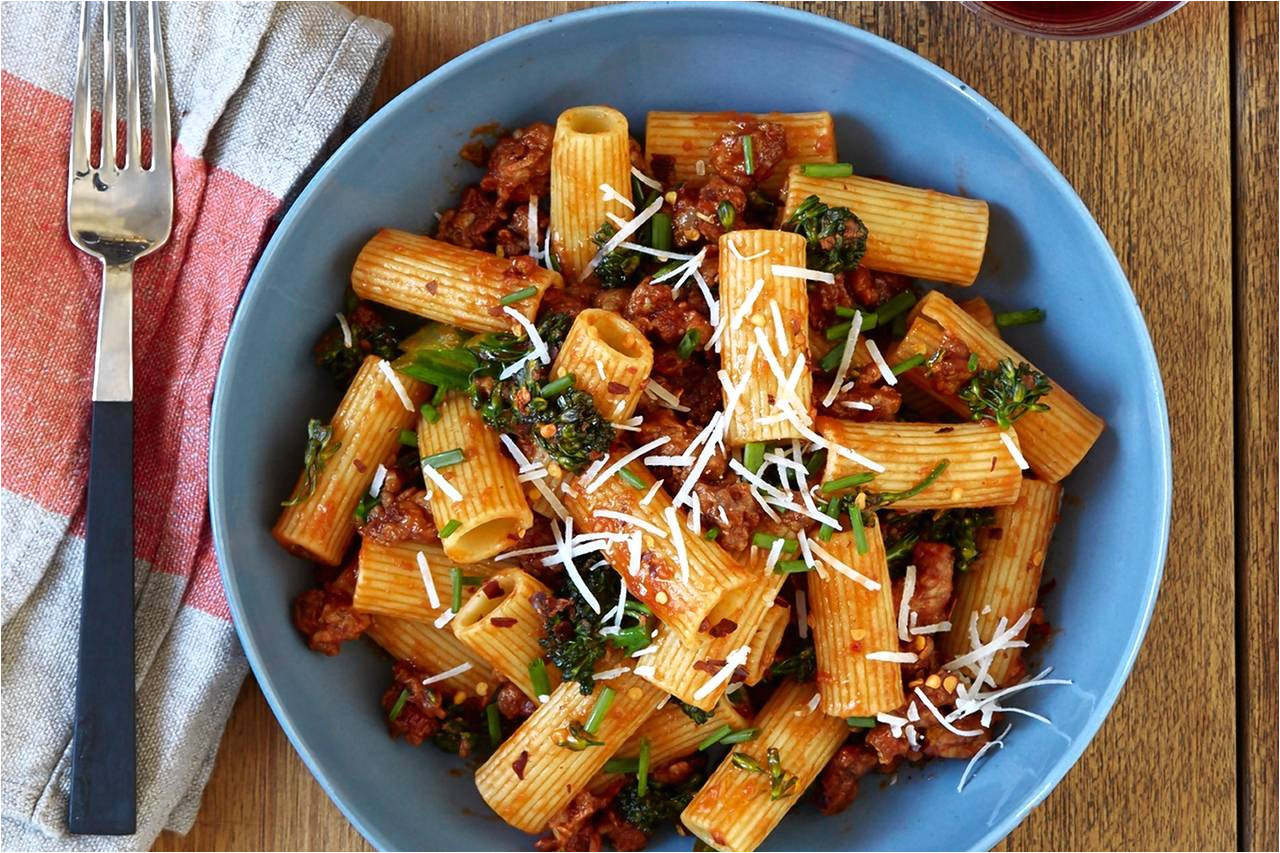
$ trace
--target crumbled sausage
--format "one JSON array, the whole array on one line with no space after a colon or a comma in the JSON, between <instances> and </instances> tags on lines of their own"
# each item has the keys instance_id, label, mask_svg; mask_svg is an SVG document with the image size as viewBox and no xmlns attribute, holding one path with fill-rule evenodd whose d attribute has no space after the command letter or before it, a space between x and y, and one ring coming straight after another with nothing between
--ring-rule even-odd
<instances>
[{"instance_id":1,"label":"crumbled sausage","mask_svg":"<svg viewBox=\"0 0 1280 853\"><path fill-rule=\"evenodd\" d=\"M372 625L372 617L352 609L356 570L352 563L336 577L318 588L307 589L294 600L293 617L295 627L306 636L308 645L313 650L331 656L338 654L342 642L358 638Z\"/></svg>"},{"instance_id":2,"label":"crumbled sausage","mask_svg":"<svg viewBox=\"0 0 1280 853\"><path fill-rule=\"evenodd\" d=\"M464 189L459 207L441 213L436 238L442 241L465 248L488 250L494 247L494 231L502 221L502 212L495 198L474 186Z\"/></svg>"},{"instance_id":3,"label":"crumbled sausage","mask_svg":"<svg viewBox=\"0 0 1280 853\"><path fill-rule=\"evenodd\" d=\"M769 176L786 155L787 143L785 128L780 124L772 122L740 121L727 133L722 136L712 145L709 156L711 168L723 179L740 187L750 189ZM751 136L752 167L749 175L747 171L743 137Z\"/></svg>"},{"instance_id":4,"label":"crumbled sausage","mask_svg":"<svg viewBox=\"0 0 1280 853\"><path fill-rule=\"evenodd\" d=\"M548 124L539 122L517 130L497 142L489 159L488 172L479 184L482 189L495 194L499 207L512 202L527 202L532 195L543 197L549 196L551 154L554 129Z\"/></svg>"},{"instance_id":5,"label":"crumbled sausage","mask_svg":"<svg viewBox=\"0 0 1280 853\"><path fill-rule=\"evenodd\" d=\"M828 763L821 774L817 791L817 800L820 811L825 815L832 815L845 809L857 796L859 778L874 769L878 762L876 752L865 744L848 744L841 747Z\"/></svg>"}]
</instances>

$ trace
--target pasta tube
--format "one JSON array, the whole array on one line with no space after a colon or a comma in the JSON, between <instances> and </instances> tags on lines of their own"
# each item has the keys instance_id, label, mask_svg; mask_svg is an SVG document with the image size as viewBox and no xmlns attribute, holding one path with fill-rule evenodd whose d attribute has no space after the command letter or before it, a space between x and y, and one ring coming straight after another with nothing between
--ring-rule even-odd
<instances>
[{"instance_id":1,"label":"pasta tube","mask_svg":"<svg viewBox=\"0 0 1280 853\"><path fill-rule=\"evenodd\" d=\"M352 269L351 282L358 297L476 332L502 332L517 328L516 322L503 308L517 312L532 322L546 288L563 284L560 274L540 267L528 256L506 258L394 229L381 229L361 250Z\"/></svg>"},{"instance_id":2,"label":"pasta tube","mask_svg":"<svg viewBox=\"0 0 1280 853\"><path fill-rule=\"evenodd\" d=\"M1027 479L1015 505L996 509L994 524L979 531L977 538L980 555L967 572L956 574L956 601L952 613L952 627L943 644L945 654L953 660L973 649L971 633L975 625L980 642L991 642L1002 619L1008 629L1036 606L1045 557L1058 514L1062 490L1059 485ZM994 657L988 671L995 683L1003 686L1015 681L1019 671L1020 648L1000 650ZM1014 638L1020 640L1026 636L1024 627Z\"/></svg>"},{"instance_id":3,"label":"pasta tube","mask_svg":"<svg viewBox=\"0 0 1280 853\"><path fill-rule=\"evenodd\" d=\"M785 181L788 167L805 163L835 163L838 156L833 119L829 112L791 113L685 112L652 111L647 115L645 151L652 161L659 157L667 158L671 164L674 183L699 184L714 173L710 167L710 149L724 135L738 132L741 122L769 122L779 124L784 128L787 143L785 156L761 184L766 190L777 191Z\"/></svg>"},{"instance_id":4,"label":"pasta tube","mask_svg":"<svg viewBox=\"0 0 1280 853\"><path fill-rule=\"evenodd\" d=\"M750 644L750 654L748 659L746 684L750 686L759 683L768 673L772 665L790 619L791 609L784 599L778 598L766 610L760 625L752 637Z\"/></svg>"},{"instance_id":5,"label":"pasta tube","mask_svg":"<svg viewBox=\"0 0 1280 853\"><path fill-rule=\"evenodd\" d=\"M633 465L626 471L645 487L638 489L618 475L602 476L612 467L608 463L590 483L575 478L562 498L580 532L610 535L602 554L620 575L632 596L646 603L686 646L698 646L702 623L715 624L722 617L732 617L728 608L720 606L726 594L748 583L748 571L717 544L687 530L685 514L673 506L670 496L658 488L648 504L640 504L653 481L644 466Z\"/></svg>"},{"instance_id":6,"label":"pasta tube","mask_svg":"<svg viewBox=\"0 0 1280 853\"><path fill-rule=\"evenodd\" d=\"M478 770L475 779L481 796L505 822L527 833L537 833L581 791L654 711L663 695L660 690L628 672L604 682L597 682L591 694L583 695L576 682L563 682L552 694Z\"/></svg>"},{"instance_id":7,"label":"pasta tube","mask_svg":"<svg viewBox=\"0 0 1280 853\"><path fill-rule=\"evenodd\" d=\"M498 678L485 661L456 639L449 631L436 628L432 624L380 615L375 617L366 635L396 659L409 661L420 668L435 674L464 668L439 684L457 691L467 691L483 697L497 686Z\"/></svg>"},{"instance_id":8,"label":"pasta tube","mask_svg":"<svg viewBox=\"0 0 1280 853\"><path fill-rule=\"evenodd\" d=\"M450 535L442 537L444 551L454 561L465 564L476 562L510 549L532 524L532 512L523 493L513 462L499 447L499 440L464 395L452 391L439 408L439 418L434 424L420 417L418 428L418 444L424 470L430 467L436 475L427 477L427 486L432 489L432 515L442 532L455 520L459 523ZM431 463L439 459L439 467Z\"/></svg>"},{"instance_id":9,"label":"pasta tube","mask_svg":"<svg viewBox=\"0 0 1280 853\"><path fill-rule=\"evenodd\" d=\"M592 239L604 225L619 227L610 214L624 222L635 214L631 191L630 139L627 120L621 113L607 106L580 106L563 111L557 120L552 149L550 203L551 246L566 281L575 282L588 275L588 264L600 248Z\"/></svg>"},{"instance_id":10,"label":"pasta tube","mask_svg":"<svg viewBox=\"0 0 1280 853\"><path fill-rule=\"evenodd\" d=\"M495 574L467 600L451 623L455 636L482 658L499 674L514 684L531 699L539 699L530 674L530 663L545 657L539 641L543 633L543 621L532 605L530 598L540 592L550 597L550 589L535 578L519 569L510 569ZM553 665L545 664L550 686L554 689L560 682L560 673Z\"/></svg>"},{"instance_id":11,"label":"pasta tube","mask_svg":"<svg viewBox=\"0 0 1280 853\"><path fill-rule=\"evenodd\" d=\"M399 431L411 426L426 395L426 385L391 372L377 356L368 356L358 370L331 421L331 436L320 453L311 494L284 509L272 531L276 540L289 551L313 561L332 566L339 565L355 533L354 509L362 496L368 492L378 465L388 459L397 448ZM307 474L301 474L293 492L296 499L305 493Z\"/></svg>"},{"instance_id":12,"label":"pasta tube","mask_svg":"<svg viewBox=\"0 0 1280 853\"><path fill-rule=\"evenodd\" d=\"M944 460L946 464L939 474L916 494L903 497L894 503L895 509L939 509L1007 505L1016 501L1023 480L1020 467L1000 437L1000 430L990 423L928 424L897 422L861 423L819 416L816 427L819 433L830 442L851 449L886 468L858 488L874 493L908 492L926 480ZM824 483L834 483L868 469L838 453L828 453L823 477Z\"/></svg>"},{"instance_id":13,"label":"pasta tube","mask_svg":"<svg viewBox=\"0 0 1280 853\"><path fill-rule=\"evenodd\" d=\"M767 702L753 724L760 731L756 739L738 746L718 767L680 816L683 824L709 845L723 851L754 851L796 803L849 734L845 720L819 712L812 703L817 694L813 684L788 681L781 684ZM774 797L768 755L775 749L779 769L778 796ZM746 760L735 760L733 755L744 755Z\"/></svg>"},{"instance_id":14,"label":"pasta tube","mask_svg":"<svg viewBox=\"0 0 1280 853\"><path fill-rule=\"evenodd\" d=\"M358 569L353 599L354 610L431 623L449 607L452 584L451 570L456 567L439 545L433 543L401 542L387 544L365 537L361 542L358 558ZM498 567L490 562L467 565L466 574L486 578L498 571ZM438 606L431 605L422 573L424 561L437 593Z\"/></svg>"},{"instance_id":15,"label":"pasta tube","mask_svg":"<svg viewBox=\"0 0 1280 853\"><path fill-rule=\"evenodd\" d=\"M835 533L826 547L831 554L858 573L880 585L873 591L839 571L827 571L825 577L813 572L808 576L808 591L822 711L835 717L870 716L900 707L904 700L900 665L896 662L868 659L868 653L899 651L899 640L893 605L893 594L880 527L876 524L866 528L867 553L859 555L852 532Z\"/></svg>"},{"instance_id":16,"label":"pasta tube","mask_svg":"<svg viewBox=\"0 0 1280 853\"><path fill-rule=\"evenodd\" d=\"M805 237L794 233L769 230L743 230L723 234L719 242L720 311L724 312L721 343L722 365L737 393L725 390L725 411L730 420L726 438L732 445L799 437L803 435L786 413L808 427L812 422L812 380L808 355L808 296L806 280L778 268L805 269Z\"/></svg>"},{"instance_id":17,"label":"pasta tube","mask_svg":"<svg viewBox=\"0 0 1280 853\"><path fill-rule=\"evenodd\" d=\"M1100 435L1105 425L1102 420L1056 383L1051 383L1053 389L1040 400L1050 408L1046 411L1027 413L1015 422L1014 427L1022 451L1036 476L1051 482L1060 481L1079 463ZM917 354L928 356L939 350L945 333L959 339L978 359L979 369L994 369L1002 359L1011 359L1015 364L1029 361L950 300L939 292L930 292L913 309L907 334L895 349L890 359L894 364ZM957 396L937 397L960 416L969 417L969 407ZM932 386L920 367L903 374L912 382L933 394Z\"/></svg>"},{"instance_id":18,"label":"pasta tube","mask_svg":"<svg viewBox=\"0 0 1280 853\"><path fill-rule=\"evenodd\" d=\"M948 195L932 190L907 187L864 177L824 178L808 177L798 168L792 167L786 188L784 217L789 217L807 197L815 195L828 206L848 208L861 219L868 229L867 247L861 263L871 269L960 285L971 285L977 277L985 250L989 221L988 204L983 201Z\"/></svg>"},{"instance_id":19,"label":"pasta tube","mask_svg":"<svg viewBox=\"0 0 1280 853\"><path fill-rule=\"evenodd\" d=\"M653 350L646 338L635 326L614 312L600 309L587 309L577 315L551 369L551 379L572 375L576 387L590 394L601 414L609 420L615 422L627 419L633 414L653 365Z\"/></svg>"}]
</instances>

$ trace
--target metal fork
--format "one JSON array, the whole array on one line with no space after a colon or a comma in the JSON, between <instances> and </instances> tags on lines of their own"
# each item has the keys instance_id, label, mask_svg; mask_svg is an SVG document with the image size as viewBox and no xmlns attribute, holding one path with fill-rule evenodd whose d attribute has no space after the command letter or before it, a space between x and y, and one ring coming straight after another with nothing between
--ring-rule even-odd
<instances>
[{"instance_id":1,"label":"metal fork","mask_svg":"<svg viewBox=\"0 0 1280 853\"><path fill-rule=\"evenodd\" d=\"M126 124L123 167L118 166L116 28L110 2L103 2L102 141L97 166L91 162L92 132L91 37L87 2L82 2L69 164L67 221L72 244L103 262L103 275L93 389L91 445L68 826L74 833L122 835L135 833L136 813L133 520L133 471L132 275L134 262L165 244L170 234L173 206L173 179L168 90L158 9L154 0L148 3L148 45L140 45L134 4L125 1ZM142 166L142 117L138 71L140 50L146 49L150 69L152 161L150 169Z\"/></svg>"}]
</instances>

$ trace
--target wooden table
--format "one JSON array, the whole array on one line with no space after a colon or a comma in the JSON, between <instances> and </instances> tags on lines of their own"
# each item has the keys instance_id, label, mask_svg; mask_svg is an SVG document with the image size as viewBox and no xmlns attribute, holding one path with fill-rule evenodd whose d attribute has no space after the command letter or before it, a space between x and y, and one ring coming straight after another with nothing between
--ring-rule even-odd
<instances>
[{"instance_id":1,"label":"wooden table","mask_svg":"<svg viewBox=\"0 0 1280 853\"><path fill-rule=\"evenodd\" d=\"M1173 528L1164 584L1145 646L1113 712L1075 769L1004 843L1006 849L1276 849L1276 426L1277 206L1276 6L1192 4L1144 31L1104 41L1063 43L1029 39L985 23L955 4L803 3L804 8L860 26L914 50L974 86L1031 136L1073 184L1102 227L1128 274L1151 329L1167 390L1175 459ZM156 845L161 850L230 849L350 850L369 849L307 773L250 678L239 698L194 831L185 838L166 833ZM393 24L397 35L376 97L379 105L441 63L508 29L582 5L555 2L406 4L355 2L350 7Z\"/></svg>"}]
</instances>

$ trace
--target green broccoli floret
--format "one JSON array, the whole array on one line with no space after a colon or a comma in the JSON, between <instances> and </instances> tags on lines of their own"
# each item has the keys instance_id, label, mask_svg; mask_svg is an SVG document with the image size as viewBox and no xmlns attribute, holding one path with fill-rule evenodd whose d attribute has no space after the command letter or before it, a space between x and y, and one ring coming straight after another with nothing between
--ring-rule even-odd
<instances>
[{"instance_id":1,"label":"green broccoli floret","mask_svg":"<svg viewBox=\"0 0 1280 853\"><path fill-rule=\"evenodd\" d=\"M609 289L628 286L633 280L642 260L640 253L622 248L616 248L601 259L593 271L603 288ZM604 223L592 238L596 246L603 247L617 232L617 228L611 223Z\"/></svg>"},{"instance_id":2,"label":"green broccoli floret","mask_svg":"<svg viewBox=\"0 0 1280 853\"><path fill-rule=\"evenodd\" d=\"M994 369L978 371L959 392L960 399L968 403L973 421L992 420L1003 430L1009 429L1015 421L1028 412L1048 411L1049 406L1038 401L1053 389L1046 376L1024 362L1015 365L1011 359L1002 359Z\"/></svg>"},{"instance_id":3,"label":"green broccoli floret","mask_svg":"<svg viewBox=\"0 0 1280 853\"><path fill-rule=\"evenodd\" d=\"M557 598L569 602L566 606L547 616L540 644L547 652L547 659L558 668L565 680L578 682L582 694L589 694L594 687L594 669L608 651L608 638L599 634L601 626L599 615L594 612L566 572L561 575L553 592ZM576 563L581 577L598 602L617 601L621 579L613 570L589 570L583 557Z\"/></svg>"},{"instance_id":4,"label":"green broccoli floret","mask_svg":"<svg viewBox=\"0 0 1280 853\"><path fill-rule=\"evenodd\" d=\"M828 207L815 194L806 198L783 224L782 228L800 233L807 240L806 265L811 269L832 273L843 272L857 267L866 249L868 230L859 218L846 207Z\"/></svg>"},{"instance_id":5,"label":"green broccoli floret","mask_svg":"<svg viewBox=\"0 0 1280 853\"><path fill-rule=\"evenodd\" d=\"M394 359L398 351L398 333L394 326L383 318L370 303L351 300L344 315L350 331L351 345L347 345L345 336L336 318L317 341L313 349L314 363L330 372L339 388L349 383L367 355L377 355L385 359Z\"/></svg>"},{"instance_id":6,"label":"green broccoli floret","mask_svg":"<svg viewBox=\"0 0 1280 853\"><path fill-rule=\"evenodd\" d=\"M817 668L814 648L812 644L808 644L798 651L785 658L774 662L770 668L768 676L772 679L779 679L789 677L799 682L809 681L815 677Z\"/></svg>"},{"instance_id":7,"label":"green broccoli floret","mask_svg":"<svg viewBox=\"0 0 1280 853\"><path fill-rule=\"evenodd\" d=\"M905 513L885 520L886 556L890 569L896 573L905 568L910 559L915 543L923 541L950 544L955 549L954 566L957 571L967 571L980 554L976 544L977 531L994 523L994 511L984 508L974 508L931 512Z\"/></svg>"},{"instance_id":8,"label":"green broccoli floret","mask_svg":"<svg viewBox=\"0 0 1280 853\"><path fill-rule=\"evenodd\" d=\"M695 773L681 785L665 785L648 778L644 795L639 794L637 781L633 780L619 792L614 802L615 808L626 821L647 833L652 832L662 824L676 820L692 799L705 780L702 774Z\"/></svg>"},{"instance_id":9,"label":"green broccoli floret","mask_svg":"<svg viewBox=\"0 0 1280 853\"><path fill-rule=\"evenodd\" d=\"M681 701L677 700L677 704L681 711L693 721L696 725L700 726L706 723L710 718L711 712L705 711Z\"/></svg>"}]
</instances>

